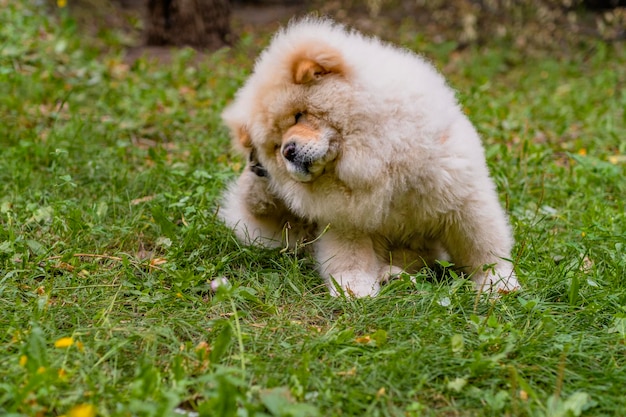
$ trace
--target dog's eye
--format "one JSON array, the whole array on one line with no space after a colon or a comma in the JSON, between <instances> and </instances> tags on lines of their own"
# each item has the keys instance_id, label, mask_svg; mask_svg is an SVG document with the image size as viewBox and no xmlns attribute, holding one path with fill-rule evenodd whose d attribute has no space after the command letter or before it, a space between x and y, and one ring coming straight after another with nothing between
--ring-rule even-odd
<instances>
[{"instance_id":1,"label":"dog's eye","mask_svg":"<svg viewBox=\"0 0 626 417\"><path fill-rule=\"evenodd\" d=\"M295 123L298 123L299 119L303 116L303 113L301 112L297 112L299 113L296 113L294 117L295 119Z\"/></svg>"}]
</instances>

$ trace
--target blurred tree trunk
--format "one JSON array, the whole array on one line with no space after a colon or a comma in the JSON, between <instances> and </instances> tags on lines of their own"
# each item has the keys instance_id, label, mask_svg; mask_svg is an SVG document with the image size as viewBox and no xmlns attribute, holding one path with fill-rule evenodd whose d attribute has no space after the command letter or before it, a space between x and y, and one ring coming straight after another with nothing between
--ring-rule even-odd
<instances>
[{"instance_id":1,"label":"blurred tree trunk","mask_svg":"<svg viewBox=\"0 0 626 417\"><path fill-rule=\"evenodd\" d=\"M619 7L626 7L626 0L583 0L583 4L590 9L611 9Z\"/></svg>"},{"instance_id":2,"label":"blurred tree trunk","mask_svg":"<svg viewBox=\"0 0 626 417\"><path fill-rule=\"evenodd\" d=\"M147 45L168 45L181 46L186 45L201 48L215 49L229 43L229 39L231 34L229 21L231 10L229 0L148 0Z\"/></svg>"}]
</instances>

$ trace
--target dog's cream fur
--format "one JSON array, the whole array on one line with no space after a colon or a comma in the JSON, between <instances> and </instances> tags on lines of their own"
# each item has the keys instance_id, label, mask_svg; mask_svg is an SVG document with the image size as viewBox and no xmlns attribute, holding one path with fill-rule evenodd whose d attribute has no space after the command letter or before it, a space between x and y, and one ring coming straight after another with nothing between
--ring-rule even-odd
<instances>
[{"instance_id":1,"label":"dog's cream fur","mask_svg":"<svg viewBox=\"0 0 626 417\"><path fill-rule=\"evenodd\" d=\"M487 168L480 137L460 107L451 88L429 63L412 53L350 31L327 20L309 18L293 23L278 33L259 58L252 74L222 117L233 134L235 145L247 155L254 152L268 176L258 176L248 168L227 192L220 215L243 242L272 246L284 245L286 223L291 240L316 238L313 247L319 270L334 296L339 288L354 296L377 295L381 282L397 272L414 271L439 259L449 259L463 272L470 274L478 290L512 291L520 288L509 259L513 241L510 228Z\"/></svg>"}]
</instances>

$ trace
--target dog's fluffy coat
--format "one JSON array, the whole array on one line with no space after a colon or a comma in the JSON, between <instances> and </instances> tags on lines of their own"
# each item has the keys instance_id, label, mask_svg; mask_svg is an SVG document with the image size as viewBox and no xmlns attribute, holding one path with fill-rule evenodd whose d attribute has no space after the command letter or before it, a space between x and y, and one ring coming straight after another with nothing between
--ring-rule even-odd
<instances>
[{"instance_id":1,"label":"dog's fluffy coat","mask_svg":"<svg viewBox=\"0 0 626 417\"><path fill-rule=\"evenodd\" d=\"M236 147L249 157L248 167L226 193L220 213L226 224L232 227L244 243L274 246L285 244L285 230L291 241L316 238L312 248L319 270L333 295L340 289L354 296L376 295L382 282L394 273L415 271L440 259L448 259L472 278L479 290L511 291L519 287L509 259L512 242L511 231L487 168L480 139L442 76L419 56L352 31L326 20L309 18L293 23L278 33L259 58L252 74L222 116L232 133Z\"/></svg>"}]
</instances>

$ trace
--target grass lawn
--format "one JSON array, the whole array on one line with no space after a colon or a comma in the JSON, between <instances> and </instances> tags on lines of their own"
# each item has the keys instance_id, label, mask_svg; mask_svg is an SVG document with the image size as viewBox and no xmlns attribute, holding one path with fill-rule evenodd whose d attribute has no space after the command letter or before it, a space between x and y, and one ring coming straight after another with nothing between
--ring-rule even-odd
<instances>
[{"instance_id":1,"label":"grass lawn","mask_svg":"<svg viewBox=\"0 0 626 417\"><path fill-rule=\"evenodd\" d=\"M121 41L109 32L97 42L88 41L65 14L45 16L38 1L0 1L0 416L80 416L215 416L626 416L626 44L589 39L567 54L529 56L501 41L451 54L449 45L401 34L397 41L426 54L447 76L485 141L489 164L512 221L517 241L513 256L524 291L495 301L478 298L465 279L434 279L430 271L391 282L375 299L331 299L308 258L292 253L242 247L216 218L219 195L245 164L230 152L228 136L219 114L250 71L253 57L267 41L267 33L243 35L240 45L196 62L193 51L183 50L168 65L141 60L128 67L121 59ZM231 286L212 291L211 282L226 276Z\"/></svg>"}]
</instances>

